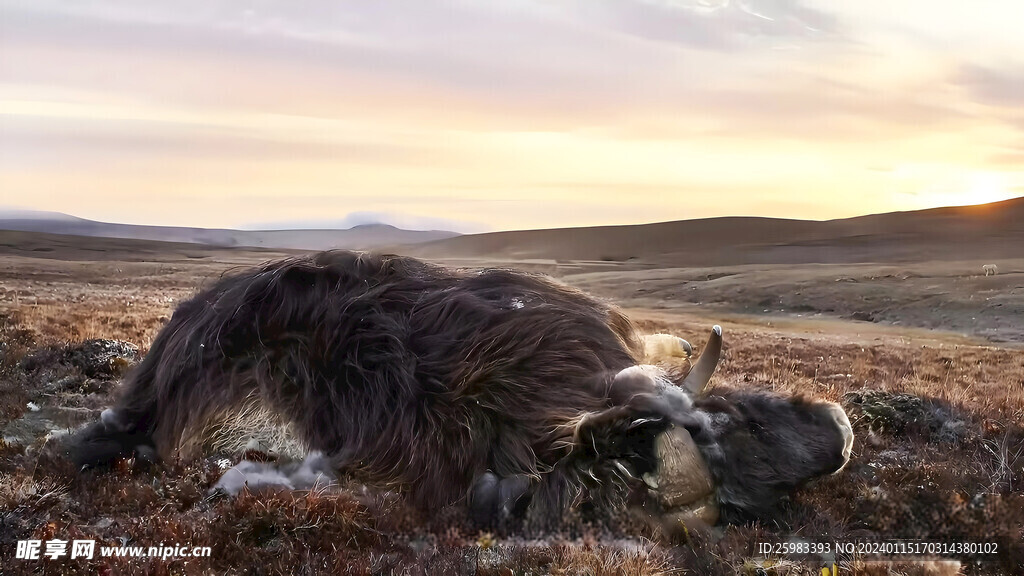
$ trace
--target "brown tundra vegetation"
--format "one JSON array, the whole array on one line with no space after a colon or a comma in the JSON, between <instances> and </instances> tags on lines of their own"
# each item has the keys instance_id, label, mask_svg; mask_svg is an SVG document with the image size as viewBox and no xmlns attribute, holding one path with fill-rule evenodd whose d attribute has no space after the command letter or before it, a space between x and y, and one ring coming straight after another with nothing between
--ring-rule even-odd
<instances>
[{"instance_id":1,"label":"brown tundra vegetation","mask_svg":"<svg viewBox=\"0 0 1024 576\"><path fill-rule=\"evenodd\" d=\"M2 574L636 574L820 574L825 558L760 553L759 544L796 541L825 543L906 540L994 543L996 553L928 559L855 553L835 555L842 574L1015 574L1024 566L1024 356L1016 334L1024 320L1018 312L985 325L1006 327L1002 339L942 330L965 323L963 302L932 301L932 317L914 301L927 290L916 278L961 285L980 267L973 263L916 269L909 287L880 267L745 269L749 291L729 283L738 271L649 271L598 263L549 269L564 280L617 303L646 332L679 334L701 350L710 324L722 324L728 336L714 385L779 391L841 403L850 416L857 437L848 467L797 492L774 521L691 530L684 538L667 539L629 513L608 519L568 518L560 532L478 532L456 508L426 519L387 492L374 492L343 478L339 487L222 497L207 494L225 468L245 458L279 458L272 452L212 447L203 459L152 466L124 459L109 473L77 472L52 449L61 431L94 419L110 403L120 375L142 355L177 303L226 270L280 256L267 252L219 251L139 243L87 251L65 246L45 251L4 250L0 257L0 542ZM211 557L162 559L119 558L14 560L18 539L96 539L100 545L176 543L212 547ZM859 297L891 294L889 306L865 311L879 321L853 321L845 311L858 309L848 289L856 283ZM1021 275L1002 265L1000 275L971 281L999 281L998 296L1023 294ZM797 283L817 309L761 311L762 301L791 301ZM722 292L736 295L732 304L711 297L716 279ZM88 342L95 338L133 343L116 349ZM1014 311L1024 294L1001 302ZM695 296L667 286L693 285Z\"/></svg>"}]
</instances>

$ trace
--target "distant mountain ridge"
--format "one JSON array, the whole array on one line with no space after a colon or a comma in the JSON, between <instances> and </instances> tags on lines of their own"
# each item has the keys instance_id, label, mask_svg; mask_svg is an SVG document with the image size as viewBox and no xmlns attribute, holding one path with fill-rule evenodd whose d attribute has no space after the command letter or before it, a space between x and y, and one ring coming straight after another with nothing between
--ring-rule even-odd
<instances>
[{"instance_id":1,"label":"distant mountain ridge","mask_svg":"<svg viewBox=\"0 0 1024 576\"><path fill-rule=\"evenodd\" d=\"M576 261L634 262L660 266L694 267L751 264L897 262L928 260L993 260L1024 257L1024 197L989 204L889 213L823 221L754 217L726 217L676 221L650 224L513 231L462 235L447 231L410 231L383 224L365 224L342 230L282 230L256 231L128 225L96 222L58 213L21 211L20 217L10 217L9 211L0 210L0 230L199 244L212 247L244 247L310 250L337 248L391 251L431 259L463 259L487 261L555 260Z\"/></svg>"},{"instance_id":2,"label":"distant mountain ridge","mask_svg":"<svg viewBox=\"0 0 1024 576\"><path fill-rule=\"evenodd\" d=\"M122 224L93 221L55 212L24 210L0 210L0 230L20 231L95 237L147 240L181 243L191 243L219 247L251 247L316 250L338 248L369 250L401 245L411 245L455 237L459 233L442 230L419 231L402 229L386 224L362 224L348 229L314 230L244 230Z\"/></svg>"},{"instance_id":3,"label":"distant mountain ridge","mask_svg":"<svg viewBox=\"0 0 1024 576\"><path fill-rule=\"evenodd\" d=\"M515 231L467 235L408 247L404 252L426 258L453 258L519 260L643 261L664 266L706 266L751 264L889 262L946 259L950 260L1016 258L1024 256L1024 197L989 204L889 213L823 221L752 217L722 217L636 225Z\"/></svg>"}]
</instances>

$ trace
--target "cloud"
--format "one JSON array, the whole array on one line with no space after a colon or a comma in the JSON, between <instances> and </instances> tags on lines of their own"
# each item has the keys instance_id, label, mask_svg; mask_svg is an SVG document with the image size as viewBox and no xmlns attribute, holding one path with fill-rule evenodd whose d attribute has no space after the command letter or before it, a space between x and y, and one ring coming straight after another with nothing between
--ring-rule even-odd
<instances>
[{"instance_id":1,"label":"cloud","mask_svg":"<svg viewBox=\"0 0 1024 576\"><path fill-rule=\"evenodd\" d=\"M322 136L318 139L274 131L254 131L200 123L163 122L156 119L120 119L58 118L7 115L3 120L3 136L0 140L0 165L33 163L44 166L48 163L62 166L87 164L99 161L127 161L140 158L162 158L166 161L188 159L196 161L245 161L332 162L339 166L355 164L425 165L439 160L441 154L427 146L383 142L343 135Z\"/></svg>"},{"instance_id":2,"label":"cloud","mask_svg":"<svg viewBox=\"0 0 1024 576\"><path fill-rule=\"evenodd\" d=\"M971 63L966 63L959 67L951 83L961 88L973 102L981 104L987 108L978 113L992 122L996 122L1010 127L1019 133L1024 131L1024 72L1020 66L1010 66L996 67ZM998 154L995 159L998 164L1009 164L1007 154Z\"/></svg>"},{"instance_id":3,"label":"cloud","mask_svg":"<svg viewBox=\"0 0 1024 576\"><path fill-rule=\"evenodd\" d=\"M993 106L1023 108L1024 104L1024 68L1018 66L1007 69L997 69L992 67L975 64L965 64L959 69L955 82L969 90L976 101Z\"/></svg>"},{"instance_id":4,"label":"cloud","mask_svg":"<svg viewBox=\"0 0 1024 576\"><path fill-rule=\"evenodd\" d=\"M768 41L767 45L810 40L839 39L840 29L836 16L804 6L796 0L696 1L652 0L634 0L622 2L579 2L574 5L580 12L602 22L606 26L647 40L671 43L708 50L739 50L761 40Z\"/></svg>"},{"instance_id":5,"label":"cloud","mask_svg":"<svg viewBox=\"0 0 1024 576\"><path fill-rule=\"evenodd\" d=\"M814 217L856 214L918 184L898 180L897 171L866 170L865 166L944 165L955 173L1015 169L1012 144L1020 128L1020 72L990 64L981 41L966 42L950 55L946 34L999 28L1000 48L1021 43L1005 10L979 11L966 5L954 14L922 1L840 5L819 0L564 0L308 2L284 3L267 0L96 1L0 0L0 169L0 187L38 200L40 207L126 213L148 210L151 218L205 218L204 225L233 225L265 219L320 224L322 214L414 214L457 223L487 222L497 227L644 221L756 209L768 214L783 204Z\"/></svg>"},{"instance_id":6,"label":"cloud","mask_svg":"<svg viewBox=\"0 0 1024 576\"><path fill-rule=\"evenodd\" d=\"M69 91L106 92L149 103L336 117L376 114L388 124L454 130L596 131L626 137L675 139L727 134L826 138L863 137L866 126L887 127L901 123L920 125L956 116L939 98L923 102L922 93L902 90L879 94L819 65L818 59L840 55L847 46L836 17L791 0L708 3L641 0L614 3L588 1L553 4L528 2L504 4L393 2L350 4L343 11L330 1L315 10L275 4L272 11L255 2L195 3L193 11L167 5L113 2L10 10L2 24L11 58L0 61L0 78L27 86L63 86ZM803 47L793 52L771 53L781 42Z\"/></svg>"},{"instance_id":7,"label":"cloud","mask_svg":"<svg viewBox=\"0 0 1024 576\"><path fill-rule=\"evenodd\" d=\"M62 3L18 3L6 11L2 31L12 57L0 62L0 73L7 83L61 85L98 91L117 91L143 99L212 106L247 107L329 115L337 103L362 102L376 106L434 108L450 105L479 122L501 122L497 109L512 117L505 121L550 129L612 119L625 111L676 103L724 78L727 60L746 47L750 59L732 69L742 76L765 58L758 52L778 41L813 42L836 35L835 18L792 1L732 2L712 10L686 4L635 0L618 3L582 1L553 5L544 2L492 3L395 1L346 4L343 9L333 2L264 5L257 2L188 2L176 3L105 2L67 5ZM396 101L397 90L410 96Z\"/></svg>"}]
</instances>

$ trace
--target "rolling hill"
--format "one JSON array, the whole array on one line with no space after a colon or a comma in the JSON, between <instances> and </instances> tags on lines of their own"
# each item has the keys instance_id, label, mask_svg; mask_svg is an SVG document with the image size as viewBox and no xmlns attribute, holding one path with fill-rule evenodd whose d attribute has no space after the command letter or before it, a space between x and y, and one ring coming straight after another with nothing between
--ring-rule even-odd
<instances>
[{"instance_id":1,"label":"rolling hill","mask_svg":"<svg viewBox=\"0 0 1024 576\"><path fill-rule=\"evenodd\" d=\"M749 217L725 217L638 225L517 231L467 235L402 248L402 252L426 258L454 258L520 260L537 259L623 262L636 261L671 266L698 266L752 264L890 262L1010 258L1024 256L1024 197L991 204L890 213L825 221L815 221Z\"/></svg>"}]
</instances>

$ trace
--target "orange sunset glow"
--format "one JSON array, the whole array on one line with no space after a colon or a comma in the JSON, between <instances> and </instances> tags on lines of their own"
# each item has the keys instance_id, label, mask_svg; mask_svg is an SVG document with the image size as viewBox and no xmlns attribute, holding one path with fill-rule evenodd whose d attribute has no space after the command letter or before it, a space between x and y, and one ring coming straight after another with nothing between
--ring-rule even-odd
<instances>
[{"instance_id":1,"label":"orange sunset glow","mask_svg":"<svg viewBox=\"0 0 1024 576\"><path fill-rule=\"evenodd\" d=\"M296 227L325 225L365 212L405 227L478 231L636 223L729 215L751 215L816 219L1000 200L1024 195L1024 4L1013 1L978 3L891 2L622 0L618 1L379 2L137 1L66 2L1 0L0 22L0 206L55 211L107 222L215 227Z\"/></svg>"}]
</instances>

